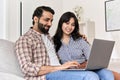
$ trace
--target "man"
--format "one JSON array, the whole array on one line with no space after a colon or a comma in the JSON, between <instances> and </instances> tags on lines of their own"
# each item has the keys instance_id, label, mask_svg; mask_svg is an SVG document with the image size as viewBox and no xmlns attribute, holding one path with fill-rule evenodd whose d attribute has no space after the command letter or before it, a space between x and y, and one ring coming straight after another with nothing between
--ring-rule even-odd
<instances>
[{"instance_id":1,"label":"man","mask_svg":"<svg viewBox=\"0 0 120 80\"><path fill-rule=\"evenodd\" d=\"M60 65L57 57L55 53L54 46L51 38L48 31L52 24L54 12L54 10L49 7L45 6L41 6L35 9L37 10L34 11L32 19L33 19L33 25L29 30L28 32L27 32L17 40L15 46L17 57L19 61L22 71L24 74L26 80L99 80L99 77L94 73L90 71L67 71L66 69L70 68L71 67L78 67L80 64L78 62L74 61L68 62L62 65Z\"/></svg>"}]
</instances>

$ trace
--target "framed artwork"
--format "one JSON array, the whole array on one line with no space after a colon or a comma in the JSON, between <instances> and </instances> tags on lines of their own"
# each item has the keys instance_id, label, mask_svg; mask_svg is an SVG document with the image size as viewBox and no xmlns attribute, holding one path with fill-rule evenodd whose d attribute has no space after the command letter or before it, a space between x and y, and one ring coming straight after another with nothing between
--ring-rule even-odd
<instances>
[{"instance_id":1,"label":"framed artwork","mask_svg":"<svg viewBox=\"0 0 120 80\"><path fill-rule=\"evenodd\" d=\"M108 0L110 1L105 1L105 28L107 32L112 31L119 31L120 29L120 0Z\"/></svg>"}]
</instances>

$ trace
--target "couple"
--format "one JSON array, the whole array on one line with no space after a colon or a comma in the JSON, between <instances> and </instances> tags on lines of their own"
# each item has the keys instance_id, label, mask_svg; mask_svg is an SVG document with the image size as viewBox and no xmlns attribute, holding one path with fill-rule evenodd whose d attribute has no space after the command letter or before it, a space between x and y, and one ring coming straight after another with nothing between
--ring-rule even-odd
<instances>
[{"instance_id":1,"label":"couple","mask_svg":"<svg viewBox=\"0 0 120 80\"><path fill-rule=\"evenodd\" d=\"M71 12L67 12L62 15L59 21L57 30L52 40L48 32L52 24L54 12L54 10L49 7L45 6L39 6L41 7L37 7L33 14L33 18L32 16L33 21L33 25L29 30L28 32L27 32L17 40L15 46L17 58L18 58L22 71L24 74L26 80L114 80L114 76L112 71L106 69L102 69L94 71L67 71L66 69L73 67L77 68L81 68L85 67L86 62L89 56L90 50L89 44L83 39L82 40L82 35L79 34L79 28L78 21L75 15ZM58 57L59 57L61 64L61 66L59 62ZM82 55L84 52L84 56ZM74 48L74 52L73 50Z\"/></svg>"}]
</instances>

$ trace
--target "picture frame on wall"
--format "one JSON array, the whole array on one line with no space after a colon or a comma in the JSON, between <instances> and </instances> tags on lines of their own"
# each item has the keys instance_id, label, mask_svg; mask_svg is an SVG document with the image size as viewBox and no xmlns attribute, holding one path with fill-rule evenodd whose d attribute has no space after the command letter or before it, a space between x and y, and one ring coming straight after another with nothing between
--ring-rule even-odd
<instances>
[{"instance_id":1,"label":"picture frame on wall","mask_svg":"<svg viewBox=\"0 0 120 80\"><path fill-rule=\"evenodd\" d=\"M113 31L120 31L120 0L108 0L110 1L105 1L105 26L106 32Z\"/></svg>"}]
</instances>

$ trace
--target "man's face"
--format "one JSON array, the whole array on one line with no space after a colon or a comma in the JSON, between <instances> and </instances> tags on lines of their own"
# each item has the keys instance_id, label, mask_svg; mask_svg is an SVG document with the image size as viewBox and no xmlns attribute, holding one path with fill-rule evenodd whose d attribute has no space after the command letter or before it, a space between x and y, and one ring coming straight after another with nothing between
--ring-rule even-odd
<instances>
[{"instance_id":1,"label":"man's face","mask_svg":"<svg viewBox=\"0 0 120 80\"><path fill-rule=\"evenodd\" d=\"M40 31L41 32L44 34L48 34L49 28L51 27L53 19L53 14L47 11L43 11L43 13L38 22L38 28Z\"/></svg>"}]
</instances>

